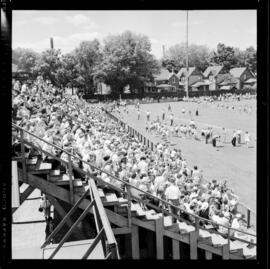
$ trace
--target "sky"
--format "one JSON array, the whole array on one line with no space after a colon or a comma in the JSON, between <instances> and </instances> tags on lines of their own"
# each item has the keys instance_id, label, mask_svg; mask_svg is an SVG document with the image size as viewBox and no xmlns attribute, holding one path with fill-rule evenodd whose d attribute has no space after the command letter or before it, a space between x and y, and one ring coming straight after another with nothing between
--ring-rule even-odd
<instances>
[{"instance_id":1,"label":"sky","mask_svg":"<svg viewBox=\"0 0 270 269\"><path fill-rule=\"evenodd\" d=\"M186 11L178 10L168 11L116 11L112 10L108 11L92 11L79 10L75 11L13 11L12 16L12 48L22 47L25 48L31 48L38 52L44 51L50 47L50 37L54 37L54 48L61 49L62 53L68 53L77 47L81 41L88 40L98 39L102 42L103 38L110 34L120 34L126 30L130 30L138 34L143 34L148 36L152 44L152 53L158 58L162 57L162 44L167 49L171 46L186 41ZM257 15L256 10L194 10L188 12L189 26L188 36L189 40L189 44L194 43L200 45L207 45L210 49L214 49L219 42L229 46L237 47L241 49L245 49L250 46L257 47Z\"/></svg>"}]
</instances>

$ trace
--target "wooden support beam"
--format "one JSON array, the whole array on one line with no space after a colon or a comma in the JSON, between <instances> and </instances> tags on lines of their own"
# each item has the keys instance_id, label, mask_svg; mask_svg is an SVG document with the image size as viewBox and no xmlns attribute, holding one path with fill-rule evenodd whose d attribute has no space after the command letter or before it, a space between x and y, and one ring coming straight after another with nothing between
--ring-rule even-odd
<instances>
[{"instance_id":1,"label":"wooden support beam","mask_svg":"<svg viewBox=\"0 0 270 269\"><path fill-rule=\"evenodd\" d=\"M189 235L187 234L182 234L184 235L181 234L170 231L169 231L165 229L164 232L164 236L167 236L178 241L185 242L183 243L189 244Z\"/></svg>"},{"instance_id":2,"label":"wooden support beam","mask_svg":"<svg viewBox=\"0 0 270 269\"><path fill-rule=\"evenodd\" d=\"M190 232L190 259L192 260L196 260L198 256L197 251L197 243L198 235L198 231L193 231L195 232Z\"/></svg>"},{"instance_id":3,"label":"wooden support beam","mask_svg":"<svg viewBox=\"0 0 270 269\"><path fill-rule=\"evenodd\" d=\"M58 186L30 173L28 173L29 183L32 186L39 189L46 194L52 195L53 196L70 204L70 200L69 191L64 189L64 188ZM118 226L123 227L127 227L128 225L128 221L126 218L119 215L111 211L112 210L105 209L105 210L110 221L111 222ZM84 210L87 206L89 204L89 200L88 199L84 199L78 207ZM81 197L75 194L74 197L74 202L76 203L80 198ZM90 212L92 213L91 209Z\"/></svg>"},{"instance_id":4,"label":"wooden support beam","mask_svg":"<svg viewBox=\"0 0 270 269\"><path fill-rule=\"evenodd\" d=\"M224 260L228 260L230 257L229 249L229 245L227 244L225 245L223 245L222 248L222 259Z\"/></svg>"},{"instance_id":5,"label":"wooden support beam","mask_svg":"<svg viewBox=\"0 0 270 269\"><path fill-rule=\"evenodd\" d=\"M55 198L50 195L46 195L51 204L52 204L58 213L61 217L63 219L67 214L67 213L60 204L57 200L56 198ZM66 224L67 224L69 228L73 225L73 221L69 218L67 218ZM76 226L75 231L79 232L78 228ZM77 237L75 233L73 234Z\"/></svg>"},{"instance_id":6,"label":"wooden support beam","mask_svg":"<svg viewBox=\"0 0 270 269\"><path fill-rule=\"evenodd\" d=\"M138 226L134 225L132 225L131 230L131 238L132 254L132 259L140 259L140 255L139 240L139 235Z\"/></svg>"},{"instance_id":7,"label":"wooden support beam","mask_svg":"<svg viewBox=\"0 0 270 269\"><path fill-rule=\"evenodd\" d=\"M20 199L20 204L22 204L28 197L28 196L36 189L31 186L28 186L22 194L21 192Z\"/></svg>"},{"instance_id":8,"label":"wooden support beam","mask_svg":"<svg viewBox=\"0 0 270 269\"><path fill-rule=\"evenodd\" d=\"M200 248L210 252L213 254L215 254L221 256L222 256L222 250L223 249L219 248L209 245L205 244L202 242L198 242L198 248Z\"/></svg>"},{"instance_id":9,"label":"wooden support beam","mask_svg":"<svg viewBox=\"0 0 270 269\"><path fill-rule=\"evenodd\" d=\"M157 219L155 223L156 229L156 258L159 259L164 259L164 243L163 239L164 233L163 234L164 229L163 224L163 217L158 219Z\"/></svg>"},{"instance_id":10,"label":"wooden support beam","mask_svg":"<svg viewBox=\"0 0 270 269\"><path fill-rule=\"evenodd\" d=\"M132 224L135 224L136 225L152 231L155 231L156 229L155 224L155 220L145 221L140 220L136 218L132 217Z\"/></svg>"},{"instance_id":11,"label":"wooden support beam","mask_svg":"<svg viewBox=\"0 0 270 269\"><path fill-rule=\"evenodd\" d=\"M208 260L212 260L213 258L213 253L209 251L206 251L205 249L205 259Z\"/></svg>"},{"instance_id":12,"label":"wooden support beam","mask_svg":"<svg viewBox=\"0 0 270 269\"><path fill-rule=\"evenodd\" d=\"M172 247L173 255L173 259L176 260L180 259L180 248L179 241L174 239L172 239Z\"/></svg>"},{"instance_id":13,"label":"wooden support beam","mask_svg":"<svg viewBox=\"0 0 270 269\"><path fill-rule=\"evenodd\" d=\"M131 233L131 229L127 227L122 227L124 228L114 228L112 229L115 236L116 235L127 234Z\"/></svg>"}]
</instances>

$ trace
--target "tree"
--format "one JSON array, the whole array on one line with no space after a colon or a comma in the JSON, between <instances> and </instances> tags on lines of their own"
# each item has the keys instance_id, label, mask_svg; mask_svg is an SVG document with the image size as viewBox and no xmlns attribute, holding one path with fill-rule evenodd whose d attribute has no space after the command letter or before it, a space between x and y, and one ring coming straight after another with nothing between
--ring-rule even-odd
<instances>
[{"instance_id":1,"label":"tree","mask_svg":"<svg viewBox=\"0 0 270 269\"><path fill-rule=\"evenodd\" d=\"M164 67L165 67L170 71L171 71L173 67L175 71L178 72L181 68L186 66L186 43L180 43L182 44L177 44L169 48L166 53L167 56L163 59L162 63ZM209 64L209 55L210 51L208 47L203 45L190 44L188 50L188 57L189 55L188 62L189 66L196 66L199 70L204 71Z\"/></svg>"},{"instance_id":2,"label":"tree","mask_svg":"<svg viewBox=\"0 0 270 269\"><path fill-rule=\"evenodd\" d=\"M61 61L61 66L57 69L56 74L57 82L62 88L67 87L71 87L72 89L72 95L73 93L73 87L78 86L78 81L77 81L80 75L79 72L79 63L77 59L74 54L75 53L70 53L62 56Z\"/></svg>"},{"instance_id":3,"label":"tree","mask_svg":"<svg viewBox=\"0 0 270 269\"><path fill-rule=\"evenodd\" d=\"M246 63L246 67L247 65L249 69L254 72L257 73L257 53L254 47L251 46L249 47L245 50Z\"/></svg>"},{"instance_id":4,"label":"tree","mask_svg":"<svg viewBox=\"0 0 270 269\"><path fill-rule=\"evenodd\" d=\"M61 81L59 81L59 76L57 73L61 67L62 66L61 57L61 50L49 49L41 53L43 54L41 56L41 57L37 63L36 68L35 66L35 71L45 79L49 79L52 83L53 85L62 86Z\"/></svg>"},{"instance_id":5,"label":"tree","mask_svg":"<svg viewBox=\"0 0 270 269\"><path fill-rule=\"evenodd\" d=\"M97 39L92 40L94 41L84 41L80 43L79 47L75 49L74 53L74 57L78 60L78 65L76 65L78 69L78 75L80 76L75 75L77 78L76 82L77 81L83 82L87 91L94 92L94 77L96 70L97 64L98 66L102 58L102 55L100 43Z\"/></svg>"},{"instance_id":6,"label":"tree","mask_svg":"<svg viewBox=\"0 0 270 269\"><path fill-rule=\"evenodd\" d=\"M110 35L104 40L103 59L97 69L95 75L96 78L101 79L106 83L110 85L112 92L122 93L125 86L129 84L131 92L134 92L134 89L138 89L143 87L145 82L149 81L153 81L153 74L159 72L159 66L157 61L151 53L151 44L148 37L135 34L129 31L127 31L119 35Z\"/></svg>"},{"instance_id":7,"label":"tree","mask_svg":"<svg viewBox=\"0 0 270 269\"><path fill-rule=\"evenodd\" d=\"M36 71L35 73L35 68L40 58L40 55L36 52L30 49L24 48L18 48L12 51L12 62L18 65L18 70L29 74L30 78L34 79L37 75Z\"/></svg>"},{"instance_id":8,"label":"tree","mask_svg":"<svg viewBox=\"0 0 270 269\"><path fill-rule=\"evenodd\" d=\"M210 60L211 64L223 65L225 70L229 71L231 68L236 66L237 64L237 59L235 55L235 52L233 47L226 46L225 44L219 43L218 43L216 52L215 50Z\"/></svg>"}]
</instances>

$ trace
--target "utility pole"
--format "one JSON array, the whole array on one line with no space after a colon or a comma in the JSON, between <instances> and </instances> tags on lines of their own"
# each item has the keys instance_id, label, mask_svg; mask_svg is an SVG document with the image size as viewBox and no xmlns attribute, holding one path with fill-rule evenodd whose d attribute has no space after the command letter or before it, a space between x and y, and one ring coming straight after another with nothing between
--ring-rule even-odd
<instances>
[{"instance_id":1,"label":"utility pole","mask_svg":"<svg viewBox=\"0 0 270 269\"><path fill-rule=\"evenodd\" d=\"M50 41L51 50L52 49L54 49L53 38L51 36Z\"/></svg>"},{"instance_id":2,"label":"utility pole","mask_svg":"<svg viewBox=\"0 0 270 269\"><path fill-rule=\"evenodd\" d=\"M188 90L189 92L188 86L189 88L188 83L188 75L189 69L188 64L189 66L188 61L188 11L187 9L186 24L186 68L187 72L186 75L187 73L186 78L186 97L189 98L189 95Z\"/></svg>"}]
</instances>

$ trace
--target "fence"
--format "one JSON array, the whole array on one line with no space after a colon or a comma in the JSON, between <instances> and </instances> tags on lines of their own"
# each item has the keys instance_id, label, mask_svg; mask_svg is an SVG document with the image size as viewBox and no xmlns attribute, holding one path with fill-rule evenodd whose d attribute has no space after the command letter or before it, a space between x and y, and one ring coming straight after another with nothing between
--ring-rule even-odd
<instances>
[{"instance_id":1,"label":"fence","mask_svg":"<svg viewBox=\"0 0 270 269\"><path fill-rule=\"evenodd\" d=\"M166 91L160 92L151 92L145 93L147 92L136 93L124 94L126 93L121 94L121 99L133 99L152 98L158 100L162 100L162 98L177 98L181 99L186 96L186 92L182 90L180 90L176 92L170 92ZM253 89L244 89L240 90L216 90L212 91L208 90L204 91L202 90L194 91L190 90L189 92L189 96L190 98L194 97L207 96L218 96L222 94L228 94L226 93L237 94L245 94L247 93L252 94L256 94L257 91ZM97 99L101 101L108 100L116 100L120 98L120 95L117 93L110 93L112 94L105 95L101 95L99 94L95 95L87 94L83 95L83 98L87 100L88 99Z\"/></svg>"},{"instance_id":2,"label":"fence","mask_svg":"<svg viewBox=\"0 0 270 269\"><path fill-rule=\"evenodd\" d=\"M119 123L131 136L139 138L137 139L153 151L156 147L156 144L155 144L149 139L144 136L139 132L137 130L130 126L126 123L122 121L112 114L105 109L104 108L105 113L111 118ZM256 213L241 203L237 203L237 211L242 214L242 218L247 224L248 228L252 227L256 228Z\"/></svg>"}]
</instances>

